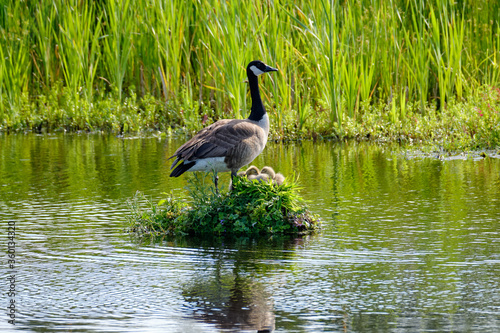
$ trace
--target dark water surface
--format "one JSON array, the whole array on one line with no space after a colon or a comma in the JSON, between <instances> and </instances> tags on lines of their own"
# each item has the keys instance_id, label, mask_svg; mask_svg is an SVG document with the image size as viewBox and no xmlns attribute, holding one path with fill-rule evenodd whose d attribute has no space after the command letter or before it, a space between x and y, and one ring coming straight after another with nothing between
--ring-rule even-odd
<instances>
[{"instance_id":1,"label":"dark water surface","mask_svg":"<svg viewBox=\"0 0 500 333\"><path fill-rule=\"evenodd\" d=\"M250 332L270 326L281 332L500 332L500 159L492 158L442 161L430 158L409 158L396 147L391 148L368 144L303 143L290 145L270 144L254 163L258 166L271 165L285 175L298 174L303 196L311 201L310 207L324 219L322 234L296 239L277 237L258 239L174 239L156 243L137 243L122 231L128 211L125 203L138 189L158 200L166 192L183 193L186 178L169 179L167 158L182 142L153 138L117 138L112 135L0 135L0 215L2 235L0 246L7 253L7 225L15 223L15 279L16 329L20 331L49 332ZM5 312L9 302L8 267L5 254L1 262L2 267L0 331L12 330Z\"/></svg>"}]
</instances>

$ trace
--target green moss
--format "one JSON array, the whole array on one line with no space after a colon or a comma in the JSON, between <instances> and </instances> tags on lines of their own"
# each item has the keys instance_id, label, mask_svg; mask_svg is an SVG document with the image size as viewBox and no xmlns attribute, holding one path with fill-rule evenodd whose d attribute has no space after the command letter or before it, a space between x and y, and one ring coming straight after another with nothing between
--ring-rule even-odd
<instances>
[{"instance_id":1,"label":"green moss","mask_svg":"<svg viewBox=\"0 0 500 333\"><path fill-rule=\"evenodd\" d=\"M201 174L195 174L188 187L190 199L190 204L171 195L155 204L139 192L128 202L131 212L128 218L128 230L133 233L140 234L163 235L201 234L230 235L287 234L303 234L319 229L320 222L318 217L310 213L305 202L298 193L298 185L293 182L286 182L281 185L277 185L264 182L250 181L245 178L236 178L231 191L224 192L218 195L212 187Z\"/></svg>"}]
</instances>

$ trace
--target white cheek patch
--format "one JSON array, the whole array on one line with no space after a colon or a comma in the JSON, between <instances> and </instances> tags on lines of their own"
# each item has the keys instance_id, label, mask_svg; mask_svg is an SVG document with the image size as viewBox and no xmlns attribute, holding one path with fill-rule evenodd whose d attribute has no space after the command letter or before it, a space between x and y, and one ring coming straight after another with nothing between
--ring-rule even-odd
<instances>
[{"instance_id":1,"label":"white cheek patch","mask_svg":"<svg viewBox=\"0 0 500 333\"><path fill-rule=\"evenodd\" d=\"M255 66L254 65L250 67L250 68L256 77L257 76L258 76L264 73L264 72Z\"/></svg>"}]
</instances>

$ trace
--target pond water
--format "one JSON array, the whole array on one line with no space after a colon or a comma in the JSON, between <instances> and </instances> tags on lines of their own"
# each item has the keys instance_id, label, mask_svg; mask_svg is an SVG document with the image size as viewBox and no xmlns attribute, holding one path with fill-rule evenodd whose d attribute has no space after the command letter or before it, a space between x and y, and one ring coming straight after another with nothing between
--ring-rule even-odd
<instances>
[{"instance_id":1,"label":"pond water","mask_svg":"<svg viewBox=\"0 0 500 333\"><path fill-rule=\"evenodd\" d=\"M413 158L397 147L353 143L305 142L286 145L270 143L253 164L259 166L270 165L287 176L298 174L304 197L310 201L310 209L324 219L322 233L301 238L280 237L225 239L168 239L157 242L138 242L125 233L126 202L138 189L156 200L165 192L185 193L186 177L168 178L170 162L166 160L184 140L154 138L121 138L109 135L0 135L0 218L2 225L1 246L5 254L8 249L7 226L16 224L14 273L8 266L6 254L2 259L1 308L0 331L14 330L4 309L15 299L17 332L253 332L271 327L277 332L500 332L500 158L462 159ZM8 297L10 275L15 275L15 297Z\"/></svg>"}]
</instances>

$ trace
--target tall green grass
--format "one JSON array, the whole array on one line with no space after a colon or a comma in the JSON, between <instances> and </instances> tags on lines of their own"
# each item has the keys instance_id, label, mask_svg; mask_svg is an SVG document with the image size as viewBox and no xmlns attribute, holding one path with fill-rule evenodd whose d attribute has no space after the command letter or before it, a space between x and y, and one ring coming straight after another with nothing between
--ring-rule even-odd
<instances>
[{"instance_id":1,"label":"tall green grass","mask_svg":"<svg viewBox=\"0 0 500 333\"><path fill-rule=\"evenodd\" d=\"M250 60L261 59L281 71L263 79L262 94L271 116L274 133L315 131L323 135L343 136L347 123L359 121L369 110L382 110L390 123L403 122L411 113L422 114L451 111L448 102L473 100L482 86L498 87L500 83L500 3L495 1L407 0L288 1L148 0L63 1L59 0L24 1L4 0L0 6L0 129L38 126L36 121L50 122L53 108L63 124L66 118L76 128L88 129L103 123L105 118L127 123L133 115L124 114L130 99L161 102L154 124L168 120L195 130L206 122L229 116L245 117L249 107L248 89L245 80L245 66ZM118 100L120 106L104 112L95 109L95 105L110 98ZM148 112L146 102L138 102L137 114ZM48 102L59 104L48 108Z\"/></svg>"},{"instance_id":2,"label":"tall green grass","mask_svg":"<svg viewBox=\"0 0 500 333\"><path fill-rule=\"evenodd\" d=\"M15 1L10 4L8 12L4 7L0 14L0 79L0 115L2 123L8 126L13 124L19 121L19 111L22 101L21 97L24 93L28 93L30 88L30 78L33 64L31 51L30 34L31 20L28 10L24 4Z\"/></svg>"}]
</instances>

